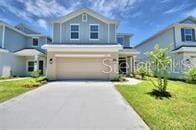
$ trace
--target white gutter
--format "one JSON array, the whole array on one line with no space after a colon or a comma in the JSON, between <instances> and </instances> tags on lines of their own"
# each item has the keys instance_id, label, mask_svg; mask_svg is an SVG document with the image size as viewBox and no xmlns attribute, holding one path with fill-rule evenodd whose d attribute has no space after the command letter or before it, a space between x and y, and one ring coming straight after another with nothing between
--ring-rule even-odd
<instances>
[{"instance_id":1,"label":"white gutter","mask_svg":"<svg viewBox=\"0 0 196 130\"><path fill-rule=\"evenodd\" d=\"M107 57L111 57L111 55L109 54L104 54L106 55L102 54L56 54L55 57L62 57L75 58L79 58L77 57L82 58L98 58Z\"/></svg>"},{"instance_id":2,"label":"white gutter","mask_svg":"<svg viewBox=\"0 0 196 130\"><path fill-rule=\"evenodd\" d=\"M54 51L52 52L61 51L77 51L92 52L92 51L99 52L110 52L119 51L119 50L124 48L120 45L54 45L54 44L52 45L46 44L42 46L42 49L46 49L48 51Z\"/></svg>"}]
</instances>

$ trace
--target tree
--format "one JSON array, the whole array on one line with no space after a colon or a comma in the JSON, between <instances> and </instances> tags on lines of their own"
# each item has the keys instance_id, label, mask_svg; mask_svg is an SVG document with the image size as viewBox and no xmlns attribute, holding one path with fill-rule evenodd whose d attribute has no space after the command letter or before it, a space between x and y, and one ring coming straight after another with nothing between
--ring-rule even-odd
<instances>
[{"instance_id":1,"label":"tree","mask_svg":"<svg viewBox=\"0 0 196 130\"><path fill-rule=\"evenodd\" d=\"M151 65L153 65L152 69L153 75L157 77L157 83L153 82L153 79L152 81L154 86L157 87L160 92L166 92L167 87L168 83L168 79L169 75L168 66L170 65L171 61L171 59L169 55L168 56L169 49L170 51L170 46L166 48L160 48L159 44L158 46L157 44L152 51L147 53L146 55L149 57L149 62L150 60Z\"/></svg>"}]
</instances>

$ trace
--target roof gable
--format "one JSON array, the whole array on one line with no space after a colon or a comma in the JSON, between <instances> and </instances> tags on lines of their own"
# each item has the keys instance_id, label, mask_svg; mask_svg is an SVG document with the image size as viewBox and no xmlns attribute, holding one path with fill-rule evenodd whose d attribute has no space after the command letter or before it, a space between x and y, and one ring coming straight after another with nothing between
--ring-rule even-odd
<instances>
[{"instance_id":1,"label":"roof gable","mask_svg":"<svg viewBox=\"0 0 196 130\"><path fill-rule=\"evenodd\" d=\"M21 23L21 24L16 25L15 28L16 28L21 31L27 34L41 34L33 30L28 27L27 26L27 25Z\"/></svg>"},{"instance_id":2,"label":"roof gable","mask_svg":"<svg viewBox=\"0 0 196 130\"><path fill-rule=\"evenodd\" d=\"M189 17L179 22L180 23L192 24L196 24L196 18L191 16L189 16Z\"/></svg>"},{"instance_id":3,"label":"roof gable","mask_svg":"<svg viewBox=\"0 0 196 130\"><path fill-rule=\"evenodd\" d=\"M101 21L105 23L110 23L117 24L118 26L119 22L118 20L113 20L106 17L102 15L101 15L94 11L86 8L81 8L83 9L80 9L76 11L70 13L56 20L53 20L50 22L55 23L63 23L69 20L82 14L85 13L95 18L100 20Z\"/></svg>"}]
</instances>

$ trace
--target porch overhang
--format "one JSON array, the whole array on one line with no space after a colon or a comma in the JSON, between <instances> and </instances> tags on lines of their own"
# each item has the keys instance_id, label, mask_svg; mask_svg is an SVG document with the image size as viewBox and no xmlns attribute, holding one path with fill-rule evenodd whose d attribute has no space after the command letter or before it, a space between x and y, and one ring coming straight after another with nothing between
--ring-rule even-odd
<instances>
[{"instance_id":1,"label":"porch overhang","mask_svg":"<svg viewBox=\"0 0 196 130\"><path fill-rule=\"evenodd\" d=\"M138 50L137 52L136 49L122 49L119 51L119 55L122 56L135 56L139 54Z\"/></svg>"},{"instance_id":2,"label":"porch overhang","mask_svg":"<svg viewBox=\"0 0 196 130\"><path fill-rule=\"evenodd\" d=\"M20 56L34 56L39 55L41 56L45 55L45 54L38 50L34 49L25 49L18 51L14 53L15 55Z\"/></svg>"},{"instance_id":3,"label":"porch overhang","mask_svg":"<svg viewBox=\"0 0 196 130\"><path fill-rule=\"evenodd\" d=\"M45 44L47 45L43 45L42 48L43 49L45 49L50 52L66 52L64 51L69 52L118 52L121 48L122 50L122 46L120 45L53 45Z\"/></svg>"}]
</instances>

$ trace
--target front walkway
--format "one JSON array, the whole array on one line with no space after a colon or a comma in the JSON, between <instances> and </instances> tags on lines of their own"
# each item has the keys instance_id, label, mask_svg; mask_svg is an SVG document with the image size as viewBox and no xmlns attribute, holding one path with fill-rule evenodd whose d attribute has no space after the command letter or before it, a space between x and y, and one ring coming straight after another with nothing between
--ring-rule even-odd
<instances>
[{"instance_id":1,"label":"front walkway","mask_svg":"<svg viewBox=\"0 0 196 130\"><path fill-rule=\"evenodd\" d=\"M143 121L135 112L124 100L115 88L111 82L100 82L92 81L86 82L82 81L74 82L55 82L49 83L41 87L16 98L0 104L0 129L5 130L25 130L29 129L38 130L36 129L43 130L53 129L57 130L59 129L74 130L81 130L79 129L88 130L126 130L149 129Z\"/></svg>"}]
</instances>

